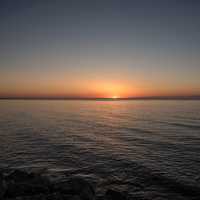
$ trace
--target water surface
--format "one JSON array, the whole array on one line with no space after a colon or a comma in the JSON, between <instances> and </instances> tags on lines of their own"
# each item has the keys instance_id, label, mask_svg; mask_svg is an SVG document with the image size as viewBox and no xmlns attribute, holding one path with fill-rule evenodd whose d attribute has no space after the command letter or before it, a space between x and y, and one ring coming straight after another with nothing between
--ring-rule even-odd
<instances>
[{"instance_id":1,"label":"water surface","mask_svg":"<svg viewBox=\"0 0 200 200\"><path fill-rule=\"evenodd\" d=\"M153 177L159 176L163 180L171 181L184 186L200 186L200 101L152 101L82 101L22 100L2 100L0 103L0 167L20 167L25 168L42 167L57 171L65 169L87 175L97 180L107 180L107 184L119 186L123 189L131 190L131 185L137 183L144 191L148 191L157 184L157 190L162 191L164 187L160 181L154 181ZM170 188L166 185L167 190Z\"/></svg>"}]
</instances>

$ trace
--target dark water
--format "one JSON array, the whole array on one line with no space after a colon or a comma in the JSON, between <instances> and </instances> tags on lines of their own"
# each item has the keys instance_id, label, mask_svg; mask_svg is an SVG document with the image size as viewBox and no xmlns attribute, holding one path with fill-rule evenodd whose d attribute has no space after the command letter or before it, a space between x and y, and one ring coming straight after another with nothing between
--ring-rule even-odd
<instances>
[{"instance_id":1,"label":"dark water","mask_svg":"<svg viewBox=\"0 0 200 200\"><path fill-rule=\"evenodd\" d=\"M9 167L32 168L36 167L47 168L54 173L65 170L65 173L78 173L88 178L98 182L105 186L117 187L121 190L127 190L131 193L139 197L145 196L145 199L167 198L170 199L191 199L191 193L195 194L200 186L200 101L42 101L2 100L0 103L0 167Z\"/></svg>"}]
</instances>

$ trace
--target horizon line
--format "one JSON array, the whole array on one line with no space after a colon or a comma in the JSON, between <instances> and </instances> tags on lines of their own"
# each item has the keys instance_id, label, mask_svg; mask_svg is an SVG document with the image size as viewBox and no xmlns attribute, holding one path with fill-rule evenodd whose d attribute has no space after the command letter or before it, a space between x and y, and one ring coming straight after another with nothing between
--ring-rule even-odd
<instances>
[{"instance_id":1,"label":"horizon line","mask_svg":"<svg viewBox=\"0 0 200 200\"><path fill-rule=\"evenodd\" d=\"M117 98L107 97L44 97L33 97L35 96L29 97L24 96L20 97L14 97L16 96L10 97L0 97L0 100L111 100L115 101L120 100L200 100L200 95L197 95L193 96L154 96L136 97L121 97Z\"/></svg>"}]
</instances>

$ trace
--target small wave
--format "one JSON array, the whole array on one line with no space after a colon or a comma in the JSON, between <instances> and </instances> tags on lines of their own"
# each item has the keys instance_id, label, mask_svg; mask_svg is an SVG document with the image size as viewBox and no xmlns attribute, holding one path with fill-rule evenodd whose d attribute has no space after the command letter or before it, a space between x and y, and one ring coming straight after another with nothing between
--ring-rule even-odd
<instances>
[{"instance_id":1,"label":"small wave","mask_svg":"<svg viewBox=\"0 0 200 200\"><path fill-rule=\"evenodd\" d=\"M131 128L127 127L124 129L136 132L141 133L153 134L155 132L152 131L143 129L130 127Z\"/></svg>"},{"instance_id":2,"label":"small wave","mask_svg":"<svg viewBox=\"0 0 200 200\"><path fill-rule=\"evenodd\" d=\"M191 129L195 129L199 130L200 128L200 126L198 125L192 125L179 123L172 122L174 123L169 123L170 125L182 127Z\"/></svg>"}]
</instances>

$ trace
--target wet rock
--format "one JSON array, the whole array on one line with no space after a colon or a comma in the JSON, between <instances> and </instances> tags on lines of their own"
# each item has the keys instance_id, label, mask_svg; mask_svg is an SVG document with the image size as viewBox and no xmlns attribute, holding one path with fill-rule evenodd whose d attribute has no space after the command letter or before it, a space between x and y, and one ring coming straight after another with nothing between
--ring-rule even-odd
<instances>
[{"instance_id":1,"label":"wet rock","mask_svg":"<svg viewBox=\"0 0 200 200\"><path fill-rule=\"evenodd\" d=\"M39 194L44 193L48 193L48 191L49 191L47 186L42 184L38 184L38 185L30 183L26 182L28 183L16 183L18 184L12 183L8 184L8 187L5 194L6 197L12 197L23 196Z\"/></svg>"},{"instance_id":2,"label":"wet rock","mask_svg":"<svg viewBox=\"0 0 200 200\"><path fill-rule=\"evenodd\" d=\"M24 196L13 198L8 200L63 200L62 196L58 194L37 194L39 195Z\"/></svg>"},{"instance_id":3,"label":"wet rock","mask_svg":"<svg viewBox=\"0 0 200 200\"><path fill-rule=\"evenodd\" d=\"M39 194L44 193L48 193L50 189L51 184L50 183L47 179L39 175L18 170L15 170L6 177L7 185L7 187L5 195L6 197L10 197L25 196Z\"/></svg>"},{"instance_id":4,"label":"wet rock","mask_svg":"<svg viewBox=\"0 0 200 200\"><path fill-rule=\"evenodd\" d=\"M77 195L73 195L75 196L71 196L69 199L68 197L68 200L81 200L81 198ZM63 198L63 200L64 200L64 199ZM66 199L66 200L67 200L67 199Z\"/></svg>"},{"instance_id":5,"label":"wet rock","mask_svg":"<svg viewBox=\"0 0 200 200\"><path fill-rule=\"evenodd\" d=\"M94 189L91 184L87 181L81 178L77 177L73 177L67 181L60 183L56 185L56 190L62 193L67 194L77 195L79 196L81 200L94 200L95 196L95 192Z\"/></svg>"},{"instance_id":6,"label":"wet rock","mask_svg":"<svg viewBox=\"0 0 200 200\"><path fill-rule=\"evenodd\" d=\"M59 179L55 182L49 180L45 174L29 172L18 170L12 170L12 172L4 173L4 177L0 172L0 200L8 200L6 199L13 200L96 200L128 200L127 196L120 192L111 189L107 190L106 194L104 195L101 193L99 197L96 197L95 192L93 185L82 177L78 176L70 177L66 180L61 183Z\"/></svg>"},{"instance_id":7,"label":"wet rock","mask_svg":"<svg viewBox=\"0 0 200 200\"><path fill-rule=\"evenodd\" d=\"M3 174L0 172L0 199L4 199L3 198L6 191L6 182L5 182Z\"/></svg>"},{"instance_id":8,"label":"wet rock","mask_svg":"<svg viewBox=\"0 0 200 200\"><path fill-rule=\"evenodd\" d=\"M10 180L17 182L21 182L28 181L33 178L34 178L34 174L30 173L20 170L16 169L7 176L6 177L7 180L12 181Z\"/></svg>"},{"instance_id":9,"label":"wet rock","mask_svg":"<svg viewBox=\"0 0 200 200\"><path fill-rule=\"evenodd\" d=\"M109 189L106 191L105 198L107 200L127 200L127 196L124 194L118 191L112 190L113 189Z\"/></svg>"},{"instance_id":10,"label":"wet rock","mask_svg":"<svg viewBox=\"0 0 200 200\"><path fill-rule=\"evenodd\" d=\"M7 199L5 200L81 200L81 198L77 195L62 195L59 193L55 193L51 194L42 194L27 196L23 196L15 197Z\"/></svg>"},{"instance_id":11,"label":"wet rock","mask_svg":"<svg viewBox=\"0 0 200 200\"><path fill-rule=\"evenodd\" d=\"M95 200L105 200L104 196L102 195L98 195L100 196L96 196Z\"/></svg>"}]
</instances>

